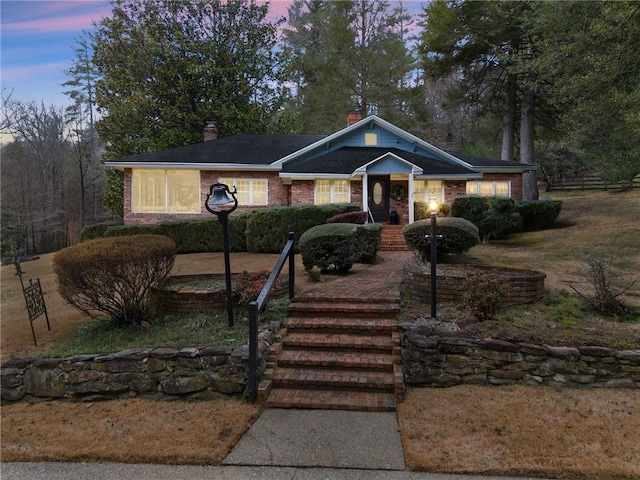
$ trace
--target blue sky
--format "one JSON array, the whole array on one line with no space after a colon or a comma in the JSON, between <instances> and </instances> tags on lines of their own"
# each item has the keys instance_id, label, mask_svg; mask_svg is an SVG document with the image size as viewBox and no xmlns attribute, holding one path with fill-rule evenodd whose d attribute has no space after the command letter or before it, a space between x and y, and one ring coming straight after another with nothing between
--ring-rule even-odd
<instances>
[{"instance_id":1,"label":"blue sky","mask_svg":"<svg viewBox=\"0 0 640 480\"><path fill-rule=\"evenodd\" d=\"M93 31L93 23L111 14L109 1L95 0L0 0L0 26L1 34L0 76L3 93L6 97L13 90L13 99L25 101L44 101L45 105L67 106L72 102L64 93L65 88L60 85L69 79L63 72L72 66L75 56L73 49L78 39L83 36L83 31ZM285 16L290 0L272 0L270 6L273 15ZM404 0L404 5L414 14L420 10L420 2L413 0Z\"/></svg>"}]
</instances>

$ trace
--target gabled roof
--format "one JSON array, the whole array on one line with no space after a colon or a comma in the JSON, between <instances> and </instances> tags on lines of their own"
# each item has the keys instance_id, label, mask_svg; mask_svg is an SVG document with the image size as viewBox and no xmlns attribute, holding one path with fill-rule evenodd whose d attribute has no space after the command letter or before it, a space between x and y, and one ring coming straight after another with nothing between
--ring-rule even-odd
<instances>
[{"instance_id":1,"label":"gabled roof","mask_svg":"<svg viewBox=\"0 0 640 480\"><path fill-rule=\"evenodd\" d=\"M105 166L120 168L130 167L139 168L156 168L160 167L205 169L209 168L258 169L271 168L272 164L280 159L313 143L324 137L319 135L279 135L257 134L238 134L196 144L173 148L157 152L146 153L113 159L105 162Z\"/></svg>"},{"instance_id":2,"label":"gabled roof","mask_svg":"<svg viewBox=\"0 0 640 480\"><path fill-rule=\"evenodd\" d=\"M422 177L459 178L479 178L482 172L518 172L537 169L534 165L484 158L471 155L453 153L440 149L376 116L369 116L329 136L317 135L285 135L239 134L200 143L154 152L118 158L105 162L106 167L119 168L175 168L210 170L279 171L281 177L298 178L312 178L319 176L335 176L346 177L367 172L368 167L381 167L383 158L386 166L396 165L403 171L409 171ZM379 146L373 147L354 143L355 139L361 139L363 134L370 131L381 132L387 138ZM394 158L396 163L389 163L389 158Z\"/></svg>"}]
</instances>

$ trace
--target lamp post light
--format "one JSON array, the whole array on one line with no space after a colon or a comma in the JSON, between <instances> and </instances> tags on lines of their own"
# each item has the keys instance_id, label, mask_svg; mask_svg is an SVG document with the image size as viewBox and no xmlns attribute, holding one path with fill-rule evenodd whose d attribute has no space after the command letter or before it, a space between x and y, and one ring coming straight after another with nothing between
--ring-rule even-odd
<instances>
[{"instance_id":1,"label":"lamp post light","mask_svg":"<svg viewBox=\"0 0 640 480\"><path fill-rule=\"evenodd\" d=\"M233 310L233 304L231 280L230 260L229 251L228 216L238 207L238 201L236 197L237 190L235 186L232 192L226 184L217 183L210 186L210 191L206 198L205 207L209 212L217 216L223 228L223 245L225 265L228 323L229 327L234 327Z\"/></svg>"},{"instance_id":2,"label":"lamp post light","mask_svg":"<svg viewBox=\"0 0 640 480\"><path fill-rule=\"evenodd\" d=\"M430 227L430 257L431 279L430 294L431 318L436 319L436 285L437 271L436 267L437 261L437 246L436 223L436 216L438 208L438 202L434 199L429 200L430 218L431 222Z\"/></svg>"}]
</instances>

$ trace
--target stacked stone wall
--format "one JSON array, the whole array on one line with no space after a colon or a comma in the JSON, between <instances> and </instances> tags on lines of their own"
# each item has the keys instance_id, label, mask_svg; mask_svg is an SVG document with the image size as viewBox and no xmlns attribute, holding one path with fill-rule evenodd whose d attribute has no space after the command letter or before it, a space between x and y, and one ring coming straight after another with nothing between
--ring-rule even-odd
<instances>
[{"instance_id":1,"label":"stacked stone wall","mask_svg":"<svg viewBox=\"0 0 640 480\"><path fill-rule=\"evenodd\" d=\"M212 396L241 394L246 391L248 379L248 345L238 347L213 347L176 349L166 348L138 348L105 355L94 354L73 356L64 358L33 358L11 359L1 366L1 398L3 403L23 400L58 399L81 401L90 401L141 396L147 398L161 399L182 398L207 398ZM263 354L272 340L274 327L260 331L258 346L259 372L263 371L266 365Z\"/></svg>"},{"instance_id":2,"label":"stacked stone wall","mask_svg":"<svg viewBox=\"0 0 640 480\"><path fill-rule=\"evenodd\" d=\"M560 387L627 388L640 388L640 350L618 350L596 346L587 346L575 348L510 342L491 339L479 340L433 335L421 332L420 327L404 325L402 335L402 351L404 364L405 380L409 385L427 387L447 387L466 384L485 385L509 385L518 384Z\"/></svg>"}]
</instances>

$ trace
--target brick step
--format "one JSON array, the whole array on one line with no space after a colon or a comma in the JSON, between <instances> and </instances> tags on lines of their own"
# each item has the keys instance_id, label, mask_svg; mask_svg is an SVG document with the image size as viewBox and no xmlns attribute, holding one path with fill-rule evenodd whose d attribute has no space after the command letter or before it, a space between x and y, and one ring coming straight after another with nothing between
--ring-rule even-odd
<instances>
[{"instance_id":1,"label":"brick step","mask_svg":"<svg viewBox=\"0 0 640 480\"><path fill-rule=\"evenodd\" d=\"M395 296L389 298L381 299L380 297L356 296L348 296L327 294L316 292L306 292L296 296L296 303L309 303L320 302L318 303L356 304L358 308L362 308L362 304L376 305L381 303L384 304L400 304L401 300L399 297Z\"/></svg>"},{"instance_id":2,"label":"brick step","mask_svg":"<svg viewBox=\"0 0 640 480\"><path fill-rule=\"evenodd\" d=\"M381 303L373 304L338 303L322 302L296 302L288 306L289 314L295 316L306 316L322 314L324 316L336 316L338 313L340 316L378 318L394 316L400 313L400 307L399 303L380 304Z\"/></svg>"},{"instance_id":3,"label":"brick step","mask_svg":"<svg viewBox=\"0 0 640 480\"><path fill-rule=\"evenodd\" d=\"M279 388L273 387L265 403L265 407L280 408L323 409L356 410L361 411L395 411L397 404L394 393L386 392L373 392L353 390L311 389Z\"/></svg>"},{"instance_id":4,"label":"brick step","mask_svg":"<svg viewBox=\"0 0 640 480\"><path fill-rule=\"evenodd\" d=\"M351 332L368 332L376 334L385 332L395 332L399 330L398 323L395 319L381 318L376 319L354 318L330 317L289 317L285 324L288 332L312 332L316 331L329 332L329 331L340 332L346 331Z\"/></svg>"},{"instance_id":5,"label":"brick step","mask_svg":"<svg viewBox=\"0 0 640 480\"><path fill-rule=\"evenodd\" d=\"M368 389L382 391L394 391L395 382L394 373L388 371L384 372L360 370L361 371L350 370L307 368L280 368L274 371L271 379L273 383L273 388L294 386L299 388L303 387L316 386L335 389L337 388L356 389Z\"/></svg>"},{"instance_id":6,"label":"brick step","mask_svg":"<svg viewBox=\"0 0 640 480\"><path fill-rule=\"evenodd\" d=\"M394 342L390 335L362 335L343 333L290 333L283 340L283 345L285 349L290 347L299 348L328 349L349 349L386 352L385 351L393 352Z\"/></svg>"},{"instance_id":7,"label":"brick step","mask_svg":"<svg viewBox=\"0 0 640 480\"><path fill-rule=\"evenodd\" d=\"M387 371L393 371L395 361L400 362L400 357L389 353L362 352L344 351L316 350L283 350L278 357L277 362L277 368L286 367L323 367L339 369L353 369Z\"/></svg>"}]
</instances>

